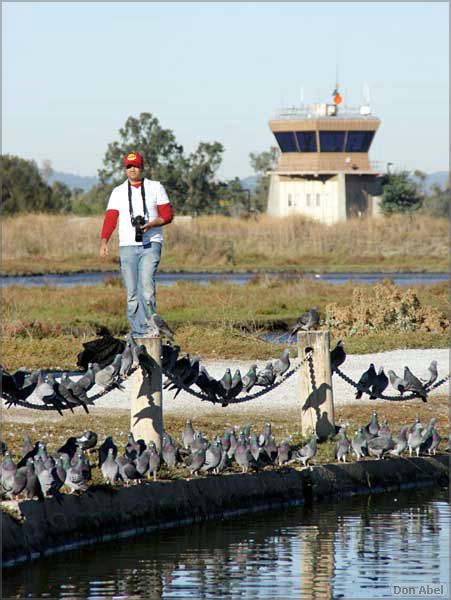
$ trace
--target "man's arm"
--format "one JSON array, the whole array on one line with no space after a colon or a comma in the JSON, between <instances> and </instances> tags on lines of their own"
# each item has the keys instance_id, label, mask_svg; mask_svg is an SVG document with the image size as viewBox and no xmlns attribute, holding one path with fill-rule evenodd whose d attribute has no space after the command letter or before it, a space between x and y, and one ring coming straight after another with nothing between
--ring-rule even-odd
<instances>
[{"instance_id":1,"label":"man's arm","mask_svg":"<svg viewBox=\"0 0 451 600\"><path fill-rule=\"evenodd\" d=\"M119 211L114 209L110 209L106 211L106 212L103 224L101 236L101 240L99 253L102 258L106 257L108 254L108 242L113 232L116 227L119 215Z\"/></svg>"}]
</instances>

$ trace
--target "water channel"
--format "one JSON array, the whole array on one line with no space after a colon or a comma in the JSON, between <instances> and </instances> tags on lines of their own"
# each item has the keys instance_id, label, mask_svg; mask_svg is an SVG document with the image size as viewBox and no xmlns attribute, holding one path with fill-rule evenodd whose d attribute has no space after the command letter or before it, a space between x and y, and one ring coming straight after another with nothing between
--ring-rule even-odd
<instances>
[{"instance_id":1,"label":"water channel","mask_svg":"<svg viewBox=\"0 0 451 600\"><path fill-rule=\"evenodd\" d=\"M256 514L227 520L162 531L138 538L106 543L40 559L30 564L4 570L2 598L50 598L70 600L90 599L199 598L288 600L295 599L307 600L344 598L357 599L413 597L399 594L400 588L430 586L443 592L428 598L449 598L449 525L450 521L449 490L428 489L347 499L336 504L326 503Z\"/></svg>"},{"instance_id":2,"label":"water channel","mask_svg":"<svg viewBox=\"0 0 451 600\"><path fill-rule=\"evenodd\" d=\"M180 273L171 272L167 273L158 272L156 276L157 283L161 285L172 285L179 281L189 281L205 285L215 281L226 281L236 284L245 284L257 276L280 277L295 280L303 277L332 284L344 284L352 280L358 283L372 284L385 279L391 279L398 285L406 286L415 285L430 285L449 281L449 273L360 273L355 272L345 273L266 273L221 273L217 272L203 273L184 272ZM112 278L121 277L117 271L109 272L86 272L67 274L56 274L21 276L0 276L0 288L15 285L20 285L28 287L49 285L64 287L70 287L80 285L95 285L100 284Z\"/></svg>"}]
</instances>

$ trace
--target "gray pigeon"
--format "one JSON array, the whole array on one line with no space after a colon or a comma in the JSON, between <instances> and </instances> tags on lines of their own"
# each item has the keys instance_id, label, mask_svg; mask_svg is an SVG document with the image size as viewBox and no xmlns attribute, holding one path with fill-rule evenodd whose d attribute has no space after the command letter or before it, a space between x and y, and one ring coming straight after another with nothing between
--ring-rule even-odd
<instances>
[{"instance_id":1,"label":"gray pigeon","mask_svg":"<svg viewBox=\"0 0 451 600\"><path fill-rule=\"evenodd\" d=\"M378 421L378 416L376 411L373 411L371 419L365 429L369 433L371 437L376 437L379 433L379 429L380 429Z\"/></svg>"},{"instance_id":2,"label":"gray pigeon","mask_svg":"<svg viewBox=\"0 0 451 600\"><path fill-rule=\"evenodd\" d=\"M182 433L182 438L183 448L188 449L191 445L194 440L195 433L191 420L187 420L185 426L184 430Z\"/></svg>"},{"instance_id":3,"label":"gray pigeon","mask_svg":"<svg viewBox=\"0 0 451 600\"><path fill-rule=\"evenodd\" d=\"M134 463L128 458L125 456L118 459L117 461L119 468L119 474L127 487L131 481L138 481L142 478Z\"/></svg>"},{"instance_id":4,"label":"gray pigeon","mask_svg":"<svg viewBox=\"0 0 451 600\"><path fill-rule=\"evenodd\" d=\"M224 397L226 397L232 386L232 377L230 368L227 368L223 376L219 381L219 383L224 391Z\"/></svg>"},{"instance_id":5,"label":"gray pigeon","mask_svg":"<svg viewBox=\"0 0 451 600\"><path fill-rule=\"evenodd\" d=\"M307 331L317 328L320 322L320 316L315 306L304 313L298 318L293 327L289 336L292 337L300 330Z\"/></svg>"},{"instance_id":6,"label":"gray pigeon","mask_svg":"<svg viewBox=\"0 0 451 600\"><path fill-rule=\"evenodd\" d=\"M244 434L242 434L239 439L237 445L235 449L234 456L237 463L241 468L243 473L247 473L250 465L251 455L249 448L245 439Z\"/></svg>"},{"instance_id":7,"label":"gray pigeon","mask_svg":"<svg viewBox=\"0 0 451 600\"><path fill-rule=\"evenodd\" d=\"M273 370L276 376L282 376L289 369L290 365L290 358L289 360L290 351L289 349L285 349L279 359L276 360L273 364Z\"/></svg>"},{"instance_id":8,"label":"gray pigeon","mask_svg":"<svg viewBox=\"0 0 451 600\"><path fill-rule=\"evenodd\" d=\"M370 389L374 384L376 380L376 376L377 376L374 364L371 363L367 371L362 374L357 384L357 391L355 397L356 399L360 399L362 397L363 393L370 394Z\"/></svg>"},{"instance_id":9,"label":"gray pigeon","mask_svg":"<svg viewBox=\"0 0 451 600\"><path fill-rule=\"evenodd\" d=\"M222 457L222 448L220 440L216 438L214 444L209 444L206 450L205 455L205 461L201 468L202 471L212 471L217 475L217 469L221 461Z\"/></svg>"},{"instance_id":10,"label":"gray pigeon","mask_svg":"<svg viewBox=\"0 0 451 600\"><path fill-rule=\"evenodd\" d=\"M312 459L316 455L317 451L317 443L318 437L315 433L306 445L294 452L295 458L302 462L304 467L307 465L308 461Z\"/></svg>"},{"instance_id":11,"label":"gray pigeon","mask_svg":"<svg viewBox=\"0 0 451 600\"><path fill-rule=\"evenodd\" d=\"M32 458L27 461L26 472L27 479L26 483L25 492L28 499L37 498L43 498L42 491L40 485L39 480L35 472L34 462Z\"/></svg>"},{"instance_id":12,"label":"gray pigeon","mask_svg":"<svg viewBox=\"0 0 451 600\"><path fill-rule=\"evenodd\" d=\"M422 431L421 424L417 424L412 432L408 433L407 442L409 450L409 455L412 456L412 452L415 451L418 458L421 444L424 442L422 435Z\"/></svg>"},{"instance_id":13,"label":"gray pigeon","mask_svg":"<svg viewBox=\"0 0 451 600\"><path fill-rule=\"evenodd\" d=\"M34 395L45 404L54 406L61 416L63 416L62 410L63 406L62 397L57 394L54 388L51 384L44 380L42 373L40 371L38 378L36 387L34 391Z\"/></svg>"},{"instance_id":14,"label":"gray pigeon","mask_svg":"<svg viewBox=\"0 0 451 600\"><path fill-rule=\"evenodd\" d=\"M151 333L157 333L159 336L168 338L171 342L174 341L174 333L169 326L162 317L155 313L151 316L150 321L151 329Z\"/></svg>"},{"instance_id":15,"label":"gray pigeon","mask_svg":"<svg viewBox=\"0 0 451 600\"><path fill-rule=\"evenodd\" d=\"M101 465L101 471L105 481L109 484L114 484L118 478L119 470L119 466L115 459L114 454L114 450L111 446L108 450L106 458L103 461Z\"/></svg>"},{"instance_id":16,"label":"gray pigeon","mask_svg":"<svg viewBox=\"0 0 451 600\"><path fill-rule=\"evenodd\" d=\"M407 448L407 437L409 430L409 426L403 426L400 431L398 435L393 438L394 444L395 442L395 446L391 451L390 449L390 454L397 456L401 456L401 455Z\"/></svg>"},{"instance_id":17,"label":"gray pigeon","mask_svg":"<svg viewBox=\"0 0 451 600\"><path fill-rule=\"evenodd\" d=\"M14 477L17 470L16 464L12 460L10 452L6 450L4 457L1 467L1 477L0 482L2 486L5 491L10 491L12 488Z\"/></svg>"},{"instance_id":18,"label":"gray pigeon","mask_svg":"<svg viewBox=\"0 0 451 600\"><path fill-rule=\"evenodd\" d=\"M357 460L363 459L368 454L367 449L367 440L364 434L364 428L360 427L354 436L351 442L351 447L357 458Z\"/></svg>"},{"instance_id":19,"label":"gray pigeon","mask_svg":"<svg viewBox=\"0 0 451 600\"><path fill-rule=\"evenodd\" d=\"M263 370L258 371L256 380L255 385L266 387L272 385L276 378L273 368L272 362L268 362Z\"/></svg>"},{"instance_id":20,"label":"gray pigeon","mask_svg":"<svg viewBox=\"0 0 451 600\"><path fill-rule=\"evenodd\" d=\"M122 355L117 353L113 362L95 373L95 384L101 388L102 388L102 393L106 393L115 387L123 391L125 388L119 384L117 380L121 363Z\"/></svg>"},{"instance_id":21,"label":"gray pigeon","mask_svg":"<svg viewBox=\"0 0 451 600\"><path fill-rule=\"evenodd\" d=\"M185 463L191 475L197 476L200 469L203 465L205 461L206 456L206 452L205 448L198 448L192 452L190 456L188 456Z\"/></svg>"},{"instance_id":22,"label":"gray pigeon","mask_svg":"<svg viewBox=\"0 0 451 600\"><path fill-rule=\"evenodd\" d=\"M390 434L383 434L385 435L375 437L370 440L368 440L367 445L369 455L376 457L379 459L383 459L385 454L386 453L394 448L395 444Z\"/></svg>"},{"instance_id":23,"label":"gray pigeon","mask_svg":"<svg viewBox=\"0 0 451 600\"><path fill-rule=\"evenodd\" d=\"M112 436L108 436L101 445L98 450L98 458L99 456L98 465L100 467L106 459L110 448L113 450L112 456L116 459L117 453L117 446L114 444Z\"/></svg>"},{"instance_id":24,"label":"gray pigeon","mask_svg":"<svg viewBox=\"0 0 451 600\"><path fill-rule=\"evenodd\" d=\"M388 370L387 372L391 386L400 393L401 397L404 394L405 390L406 383L402 378L398 377L394 371L392 370Z\"/></svg>"},{"instance_id":25,"label":"gray pigeon","mask_svg":"<svg viewBox=\"0 0 451 600\"><path fill-rule=\"evenodd\" d=\"M169 468L173 468L176 464L177 460L177 449L168 435L163 435L162 440L162 457L164 462Z\"/></svg>"},{"instance_id":26,"label":"gray pigeon","mask_svg":"<svg viewBox=\"0 0 451 600\"><path fill-rule=\"evenodd\" d=\"M277 459L278 465L282 465L286 463L290 460L291 456L291 449L290 444L288 439L286 439L281 442L278 448Z\"/></svg>"},{"instance_id":27,"label":"gray pigeon","mask_svg":"<svg viewBox=\"0 0 451 600\"><path fill-rule=\"evenodd\" d=\"M424 386L421 382L410 370L407 366L405 366L404 373L404 381L406 382L405 389L406 391L410 391L416 393L420 397L423 402L427 402L427 394L426 390Z\"/></svg>"},{"instance_id":28,"label":"gray pigeon","mask_svg":"<svg viewBox=\"0 0 451 600\"><path fill-rule=\"evenodd\" d=\"M338 435L339 436L335 446L335 457L339 462L343 461L342 462L346 463L346 456L350 450L351 444L347 438L345 429L341 429Z\"/></svg>"},{"instance_id":29,"label":"gray pigeon","mask_svg":"<svg viewBox=\"0 0 451 600\"><path fill-rule=\"evenodd\" d=\"M430 443L428 450L429 455L436 455L436 452L439 445L441 441L441 437L439 434L438 430L434 427L432 430L431 442Z\"/></svg>"},{"instance_id":30,"label":"gray pigeon","mask_svg":"<svg viewBox=\"0 0 451 600\"><path fill-rule=\"evenodd\" d=\"M133 355L131 343L127 341L126 345L121 357L121 363L120 367L119 372L120 377L126 379L130 374L132 369L133 359Z\"/></svg>"},{"instance_id":31,"label":"gray pigeon","mask_svg":"<svg viewBox=\"0 0 451 600\"><path fill-rule=\"evenodd\" d=\"M383 366L381 366L378 371L373 384L371 388L371 392L370 399L375 399L382 395L389 383L387 375L385 374Z\"/></svg>"},{"instance_id":32,"label":"gray pigeon","mask_svg":"<svg viewBox=\"0 0 451 600\"><path fill-rule=\"evenodd\" d=\"M65 483L70 489L71 494L77 491L86 491L87 487L87 482L85 477L85 473L82 462L78 460L76 466L71 466L67 469Z\"/></svg>"},{"instance_id":33,"label":"gray pigeon","mask_svg":"<svg viewBox=\"0 0 451 600\"><path fill-rule=\"evenodd\" d=\"M93 449L96 445L98 440L98 436L94 431L86 430L83 435L76 439L76 443L84 450L89 450Z\"/></svg>"},{"instance_id":34,"label":"gray pigeon","mask_svg":"<svg viewBox=\"0 0 451 600\"><path fill-rule=\"evenodd\" d=\"M243 389L243 390L248 394L252 388L255 384L257 377L257 365L253 364L249 369L247 373L242 377Z\"/></svg>"},{"instance_id":35,"label":"gray pigeon","mask_svg":"<svg viewBox=\"0 0 451 600\"><path fill-rule=\"evenodd\" d=\"M241 373L239 369L236 369L236 370L232 378L231 386L227 394L227 399L235 398L235 397L239 395L243 388L242 378L241 377Z\"/></svg>"},{"instance_id":36,"label":"gray pigeon","mask_svg":"<svg viewBox=\"0 0 451 600\"><path fill-rule=\"evenodd\" d=\"M423 428L421 424L420 417L417 415L416 415L414 423L410 426L408 433L413 432L417 424L420 424L422 430Z\"/></svg>"},{"instance_id":37,"label":"gray pigeon","mask_svg":"<svg viewBox=\"0 0 451 600\"><path fill-rule=\"evenodd\" d=\"M154 442L150 442L147 448L149 459L149 468L148 472L149 478L151 473L155 482L157 478L157 473L160 467L161 459L155 444Z\"/></svg>"},{"instance_id":38,"label":"gray pigeon","mask_svg":"<svg viewBox=\"0 0 451 600\"><path fill-rule=\"evenodd\" d=\"M142 480L144 475L148 472L149 468L149 452L146 448L135 460L135 464L136 468L140 475Z\"/></svg>"},{"instance_id":39,"label":"gray pigeon","mask_svg":"<svg viewBox=\"0 0 451 600\"><path fill-rule=\"evenodd\" d=\"M346 354L344 348L344 344L342 340L339 340L334 348L330 351L331 369L332 373L345 362L346 358Z\"/></svg>"},{"instance_id":40,"label":"gray pigeon","mask_svg":"<svg viewBox=\"0 0 451 600\"><path fill-rule=\"evenodd\" d=\"M420 378L422 382L425 386L427 388L429 387L437 380L438 376L437 362L436 360L432 360L428 368L428 375L423 378Z\"/></svg>"}]
</instances>

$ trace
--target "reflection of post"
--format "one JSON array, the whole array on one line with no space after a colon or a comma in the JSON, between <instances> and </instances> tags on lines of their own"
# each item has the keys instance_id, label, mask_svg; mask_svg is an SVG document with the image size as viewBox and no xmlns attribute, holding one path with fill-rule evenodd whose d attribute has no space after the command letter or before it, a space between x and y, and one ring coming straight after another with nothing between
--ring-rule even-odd
<instances>
[{"instance_id":1,"label":"reflection of post","mask_svg":"<svg viewBox=\"0 0 451 600\"><path fill-rule=\"evenodd\" d=\"M304 331L298 333L298 353L299 359L303 358L309 350L313 350L313 354L301 367L299 372L301 400L301 427L303 436L315 431L321 440L335 433L331 369L330 362L329 331Z\"/></svg>"},{"instance_id":2,"label":"reflection of post","mask_svg":"<svg viewBox=\"0 0 451 600\"><path fill-rule=\"evenodd\" d=\"M148 369L138 368L133 375L130 416L131 422L131 430L135 439L143 439L147 444L152 440L160 451L161 447L161 438L163 431L162 381L161 358L161 337L154 338L138 338L136 341L138 345L144 345L150 358Z\"/></svg>"},{"instance_id":3,"label":"reflection of post","mask_svg":"<svg viewBox=\"0 0 451 600\"><path fill-rule=\"evenodd\" d=\"M302 534L301 547L301 561L300 572L301 580L300 584L301 592L301 598L308 598L311 600L331 600L333 597L333 581L335 565L334 530L324 530L320 527L312 525Z\"/></svg>"}]
</instances>

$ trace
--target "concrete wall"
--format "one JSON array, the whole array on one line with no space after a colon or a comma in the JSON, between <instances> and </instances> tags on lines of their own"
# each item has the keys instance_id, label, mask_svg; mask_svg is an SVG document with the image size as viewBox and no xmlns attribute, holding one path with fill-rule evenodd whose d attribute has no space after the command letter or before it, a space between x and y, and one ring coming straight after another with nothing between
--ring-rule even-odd
<instances>
[{"instance_id":1,"label":"concrete wall","mask_svg":"<svg viewBox=\"0 0 451 600\"><path fill-rule=\"evenodd\" d=\"M154 530L251 512L330 498L336 501L342 496L373 493L436 485L449 485L449 456L438 456L429 458L402 458L390 460L365 460L344 465L330 464L300 470L284 468L249 474L228 474L167 482L150 482L126 488L111 489L107 486L93 486L83 495L64 495L43 501L2 502L16 517L2 511L2 561L5 568L43 555L66 550L82 545L135 535Z\"/></svg>"}]
</instances>

